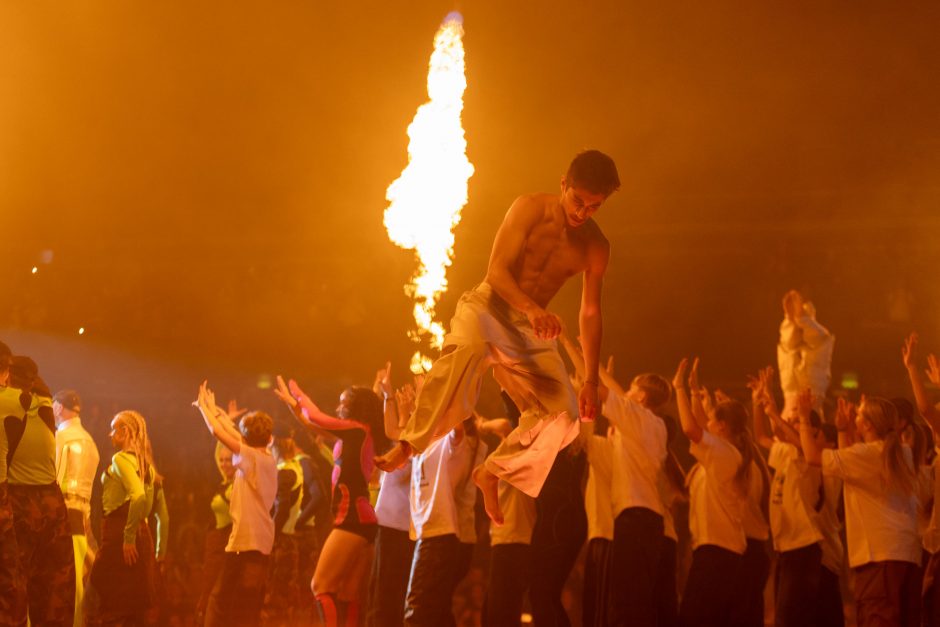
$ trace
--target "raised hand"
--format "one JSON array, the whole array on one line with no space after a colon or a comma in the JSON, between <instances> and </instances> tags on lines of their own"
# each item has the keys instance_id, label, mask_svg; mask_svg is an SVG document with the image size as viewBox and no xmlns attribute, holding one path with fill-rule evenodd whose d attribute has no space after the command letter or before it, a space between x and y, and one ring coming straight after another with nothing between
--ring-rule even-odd
<instances>
[{"instance_id":1,"label":"raised hand","mask_svg":"<svg viewBox=\"0 0 940 627\"><path fill-rule=\"evenodd\" d=\"M388 398L392 396L393 391L390 374L391 362L387 361L384 368L378 370L375 379L373 386L373 391L380 397Z\"/></svg>"},{"instance_id":2,"label":"raised hand","mask_svg":"<svg viewBox=\"0 0 940 627\"><path fill-rule=\"evenodd\" d=\"M608 374L612 376L614 375L614 355L611 354L608 358L607 363L605 369Z\"/></svg>"},{"instance_id":3,"label":"raised hand","mask_svg":"<svg viewBox=\"0 0 940 627\"><path fill-rule=\"evenodd\" d=\"M416 399L420 395L424 385L426 379L426 375L422 373L423 374L416 374L414 377L414 394Z\"/></svg>"},{"instance_id":4,"label":"raised hand","mask_svg":"<svg viewBox=\"0 0 940 627\"><path fill-rule=\"evenodd\" d=\"M249 411L245 408L239 408L238 404L236 399L232 399L228 401L226 413L230 420L235 421L243 414Z\"/></svg>"},{"instance_id":5,"label":"raised hand","mask_svg":"<svg viewBox=\"0 0 940 627\"><path fill-rule=\"evenodd\" d=\"M917 333L911 333L906 339L902 347L902 358L904 366L909 370L915 369L917 367L916 362L916 350L919 339Z\"/></svg>"},{"instance_id":6,"label":"raised hand","mask_svg":"<svg viewBox=\"0 0 940 627\"><path fill-rule=\"evenodd\" d=\"M686 380L686 372L688 368L689 362L688 358L682 358L678 366L672 382L673 387L676 391L685 390Z\"/></svg>"},{"instance_id":7,"label":"raised hand","mask_svg":"<svg viewBox=\"0 0 940 627\"><path fill-rule=\"evenodd\" d=\"M839 398L837 404L837 409L834 422L839 431L846 431L851 430L854 423L856 413L856 409L855 405L847 401L843 398Z\"/></svg>"},{"instance_id":8,"label":"raised hand","mask_svg":"<svg viewBox=\"0 0 940 627\"><path fill-rule=\"evenodd\" d=\"M940 362L934 354L930 354L927 359L928 363L928 369L925 371L929 381L934 385L940 387Z\"/></svg>"},{"instance_id":9,"label":"raised hand","mask_svg":"<svg viewBox=\"0 0 940 627\"><path fill-rule=\"evenodd\" d=\"M405 420L414 412L416 395L414 386L407 384L395 392L400 422Z\"/></svg>"},{"instance_id":10,"label":"raised hand","mask_svg":"<svg viewBox=\"0 0 940 627\"><path fill-rule=\"evenodd\" d=\"M300 387L292 378L288 383L288 387L290 394L304 411L309 414L323 415L323 413L320 409Z\"/></svg>"},{"instance_id":11,"label":"raised hand","mask_svg":"<svg viewBox=\"0 0 940 627\"><path fill-rule=\"evenodd\" d=\"M298 407L298 402L291 394L289 389L282 376L279 374L276 378L276 386L274 390L275 395L287 405L292 411L296 411Z\"/></svg>"},{"instance_id":12,"label":"raised hand","mask_svg":"<svg viewBox=\"0 0 940 627\"><path fill-rule=\"evenodd\" d=\"M699 391L701 387L698 374L699 362L699 358L695 357L692 363L691 370L689 376L689 387L691 392L695 393Z\"/></svg>"}]
</instances>

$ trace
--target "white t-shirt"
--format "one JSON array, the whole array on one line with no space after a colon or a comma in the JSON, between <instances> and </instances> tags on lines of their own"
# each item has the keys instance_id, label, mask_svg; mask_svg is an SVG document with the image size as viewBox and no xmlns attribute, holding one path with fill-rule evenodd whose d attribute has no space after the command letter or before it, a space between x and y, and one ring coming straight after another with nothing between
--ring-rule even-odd
<instances>
[{"instance_id":1,"label":"white t-shirt","mask_svg":"<svg viewBox=\"0 0 940 627\"><path fill-rule=\"evenodd\" d=\"M584 499L588 525L588 540L598 538L613 540L614 524L613 507L611 497L612 459L612 447L608 438L595 435L586 438L587 444L586 448L589 467Z\"/></svg>"},{"instance_id":2,"label":"white t-shirt","mask_svg":"<svg viewBox=\"0 0 940 627\"><path fill-rule=\"evenodd\" d=\"M491 546L506 544L530 544L536 519L537 511L534 499L503 480L499 480L498 487L498 495L500 510L504 519L504 524L500 526L490 524L490 534Z\"/></svg>"},{"instance_id":3,"label":"white t-shirt","mask_svg":"<svg viewBox=\"0 0 940 627\"><path fill-rule=\"evenodd\" d=\"M809 546L822 540L823 536L819 529L815 505L819 498L820 483L822 479L820 469L808 465L801 456L796 446L787 442L775 441L769 450L768 465L775 471L771 486L770 515L774 546L777 551L789 551Z\"/></svg>"},{"instance_id":4,"label":"white t-shirt","mask_svg":"<svg viewBox=\"0 0 940 627\"><path fill-rule=\"evenodd\" d=\"M761 469L757 462L752 462L748 479L748 496L743 513L742 522L744 527L746 538L763 541L770 538L770 527L761 506L761 499L763 495L764 485Z\"/></svg>"},{"instance_id":5,"label":"white t-shirt","mask_svg":"<svg viewBox=\"0 0 940 627\"><path fill-rule=\"evenodd\" d=\"M736 487L734 479L742 460L740 453L731 443L705 430L700 442L691 444L690 451L699 463L692 471L689 478L690 496L690 527L693 549L703 545L715 545L742 555L746 549L746 539L743 524L743 512L746 500Z\"/></svg>"},{"instance_id":6,"label":"white t-shirt","mask_svg":"<svg viewBox=\"0 0 940 627\"><path fill-rule=\"evenodd\" d=\"M410 487L412 467L412 462L410 458L406 464L390 473L381 472L379 492L376 500L375 513L379 525L385 527L402 531L409 531L411 522L410 509Z\"/></svg>"},{"instance_id":7,"label":"white t-shirt","mask_svg":"<svg viewBox=\"0 0 940 627\"><path fill-rule=\"evenodd\" d=\"M489 449L481 439L464 437L464 441L455 450L449 462L449 472L458 479L454 494L457 511L457 535L460 542L466 544L475 544L477 540L475 510L478 489L471 476L472 470L483 462Z\"/></svg>"},{"instance_id":8,"label":"white t-shirt","mask_svg":"<svg viewBox=\"0 0 940 627\"><path fill-rule=\"evenodd\" d=\"M883 441L857 443L848 448L822 451L822 468L824 475L838 477L843 480L849 564L853 569L872 562L893 561L905 561L920 565L922 554L921 544L917 532L917 508L915 495L906 495L891 487L885 480L882 461ZM906 460L911 463L911 450L904 446Z\"/></svg>"},{"instance_id":9,"label":"white t-shirt","mask_svg":"<svg viewBox=\"0 0 940 627\"><path fill-rule=\"evenodd\" d=\"M425 451L413 458L410 497L412 539L427 538L458 533L459 526L457 500L454 495L469 469L459 467L451 462L456 458L466 460L460 449L469 446L469 439L463 436L458 443L452 430L449 434L431 444Z\"/></svg>"},{"instance_id":10,"label":"white t-shirt","mask_svg":"<svg viewBox=\"0 0 940 627\"><path fill-rule=\"evenodd\" d=\"M625 509L633 507L643 507L662 515L663 509L658 489L658 477L666 457L667 433L663 420L648 409L623 395L610 393L604 405L603 412L615 428L611 439L612 451L611 495L613 506L613 514L615 518Z\"/></svg>"},{"instance_id":11,"label":"white t-shirt","mask_svg":"<svg viewBox=\"0 0 940 627\"><path fill-rule=\"evenodd\" d=\"M923 546L928 552L933 553L940 551L940 481L938 481L936 476L938 465L940 462L940 454L934 460L931 470L933 474L933 504L927 526L923 536ZM937 452L940 453L940 447Z\"/></svg>"},{"instance_id":12,"label":"white t-shirt","mask_svg":"<svg viewBox=\"0 0 940 627\"><path fill-rule=\"evenodd\" d=\"M239 454L233 455L233 464L236 470L230 505L230 510L233 526L225 552L259 551L266 555L270 554L273 546L275 533L274 524L271 514L277 491L277 469L275 459L266 449L251 447L242 442Z\"/></svg>"}]
</instances>

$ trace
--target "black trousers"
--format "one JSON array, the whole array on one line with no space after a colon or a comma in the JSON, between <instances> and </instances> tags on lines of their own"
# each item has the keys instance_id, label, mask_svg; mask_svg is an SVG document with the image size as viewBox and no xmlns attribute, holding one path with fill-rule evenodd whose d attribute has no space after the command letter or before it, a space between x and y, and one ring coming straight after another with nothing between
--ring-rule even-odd
<instances>
[{"instance_id":1,"label":"black trousers","mask_svg":"<svg viewBox=\"0 0 940 627\"><path fill-rule=\"evenodd\" d=\"M584 453L573 454L566 449L558 454L544 486L536 501L537 517L531 544L531 576L529 594L534 622L539 627L570 627L571 623L561 599L564 586L579 555L587 536L587 520L580 486L586 462Z\"/></svg>"},{"instance_id":2,"label":"black trousers","mask_svg":"<svg viewBox=\"0 0 940 627\"><path fill-rule=\"evenodd\" d=\"M490 553L490 562L489 579L482 614L482 627L519 627L521 619L524 597L529 585L531 558L531 546L524 544L502 544L492 546Z\"/></svg>"},{"instance_id":3,"label":"black trousers","mask_svg":"<svg viewBox=\"0 0 940 627\"><path fill-rule=\"evenodd\" d=\"M607 611L609 599L610 556L612 541L604 538L591 538L588 543L584 568L584 576L582 600L582 626L587 627L607 627Z\"/></svg>"},{"instance_id":4,"label":"black trousers","mask_svg":"<svg viewBox=\"0 0 940 627\"><path fill-rule=\"evenodd\" d=\"M769 577L770 565L770 559L767 541L748 538L746 551L743 557L743 561L739 591L732 615L732 624L742 627L764 627L764 590Z\"/></svg>"},{"instance_id":5,"label":"black trousers","mask_svg":"<svg viewBox=\"0 0 940 627\"><path fill-rule=\"evenodd\" d=\"M660 560L660 564L654 590L657 618L657 627L678 627L678 592L677 587L678 565L678 549L677 542L671 538L663 536Z\"/></svg>"},{"instance_id":6,"label":"black trousers","mask_svg":"<svg viewBox=\"0 0 940 627\"><path fill-rule=\"evenodd\" d=\"M679 624L684 627L732 627L732 608L740 593L740 582L744 561L742 556L724 548L713 545L702 545L694 550L691 565L679 611Z\"/></svg>"},{"instance_id":7,"label":"black trousers","mask_svg":"<svg viewBox=\"0 0 940 627\"><path fill-rule=\"evenodd\" d=\"M409 627L452 627L456 624L452 612L453 592L458 582L457 573L461 565L460 554L460 543L454 533L440 536L419 539L415 546L404 612L404 626Z\"/></svg>"},{"instance_id":8,"label":"black trousers","mask_svg":"<svg viewBox=\"0 0 940 627\"><path fill-rule=\"evenodd\" d=\"M779 553L775 579L775 627L832 627L841 626L844 622L838 576L822 566L822 551L818 542L808 546Z\"/></svg>"},{"instance_id":9,"label":"black trousers","mask_svg":"<svg viewBox=\"0 0 940 627\"><path fill-rule=\"evenodd\" d=\"M663 517L650 509L639 507L623 510L614 520L614 538L611 552L610 589L608 616L608 624L612 627L656 627L655 586L660 566L663 543Z\"/></svg>"},{"instance_id":10,"label":"black trousers","mask_svg":"<svg viewBox=\"0 0 940 627\"><path fill-rule=\"evenodd\" d=\"M369 600L366 621L367 627L402 627L404 620L404 608L415 544L409 537L409 532L386 527L378 526L375 543L375 556L372 565Z\"/></svg>"},{"instance_id":11,"label":"black trousers","mask_svg":"<svg viewBox=\"0 0 940 627\"><path fill-rule=\"evenodd\" d=\"M205 627L229 627L236 626L253 627L260 624L268 573L269 557L256 550L237 553L227 552L219 577L209 599L205 623Z\"/></svg>"}]
</instances>

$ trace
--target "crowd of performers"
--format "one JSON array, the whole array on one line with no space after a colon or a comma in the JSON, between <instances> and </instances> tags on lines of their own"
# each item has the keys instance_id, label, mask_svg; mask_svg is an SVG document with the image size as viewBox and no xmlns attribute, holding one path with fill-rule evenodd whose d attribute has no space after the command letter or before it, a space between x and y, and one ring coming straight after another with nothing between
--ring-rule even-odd
<instances>
[{"instance_id":1,"label":"crowd of performers","mask_svg":"<svg viewBox=\"0 0 940 627\"><path fill-rule=\"evenodd\" d=\"M482 614L483 625L519 625L528 594L535 625L570 625L560 596L570 570L587 540L582 609L583 625L763 625L768 614L779 627L843 625L844 590L853 601L859 625L940 625L940 516L935 503L933 432L940 427L940 413L923 378L940 388L940 363L934 355L919 363L916 334L904 341L900 359L909 375L914 401L862 396L857 405L840 396L830 415L824 415L834 337L797 292L787 293L777 349L779 380L769 366L748 379L750 399L736 399L701 384L698 360L682 360L672 378L642 373L623 386L609 369L600 368L601 416L578 424L579 431L554 459L539 490L532 495L500 476L497 507L490 507L488 584ZM474 515L478 488L488 489L479 469L506 445L531 418L524 412L486 421L473 411L445 433L428 433L426 445L388 473L375 468L394 442L402 442L410 417L436 381L422 376L395 390L387 364L371 386L345 389L333 416L316 405L295 382L278 378L275 392L297 419L293 426L315 432L320 447L309 454L298 449L292 428L262 412L220 407L204 382L194 403L216 441L215 458L223 480L211 502L214 524L207 536L198 620L207 625L439 626L453 624L452 593L469 570L478 528ZM166 506L143 415L121 411L111 421L112 456L99 475L99 450L81 424L79 395L70 389L51 394L31 359L14 355L0 342L0 581L0 624L39 625L144 625L157 623L158 563L166 549ZM686 502L692 563L680 590L675 509ZM559 341L574 367L573 388L581 386L585 361L577 343L562 334ZM103 519L97 535L90 529L90 496L94 480L102 483ZM685 469L672 449L679 429L689 438L694 465ZM774 608L765 613L765 588L772 570ZM777 404L776 380L782 389L782 407Z\"/></svg>"}]
</instances>

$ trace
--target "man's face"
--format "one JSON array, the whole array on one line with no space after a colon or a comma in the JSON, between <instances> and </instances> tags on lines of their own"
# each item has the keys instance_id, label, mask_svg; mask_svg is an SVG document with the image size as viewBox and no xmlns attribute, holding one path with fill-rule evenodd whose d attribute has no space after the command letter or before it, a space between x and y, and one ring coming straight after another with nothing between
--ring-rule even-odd
<instances>
[{"instance_id":1,"label":"man's face","mask_svg":"<svg viewBox=\"0 0 940 627\"><path fill-rule=\"evenodd\" d=\"M606 199L606 195L595 193L579 187L567 184L563 179L562 186L561 204L565 213L566 221L569 227L576 228L585 223L599 208Z\"/></svg>"},{"instance_id":2,"label":"man's face","mask_svg":"<svg viewBox=\"0 0 940 627\"><path fill-rule=\"evenodd\" d=\"M58 401L54 400L52 406L54 415L57 421L62 421L62 415L63 405Z\"/></svg>"}]
</instances>

